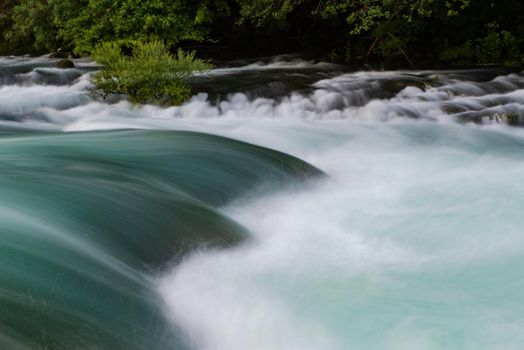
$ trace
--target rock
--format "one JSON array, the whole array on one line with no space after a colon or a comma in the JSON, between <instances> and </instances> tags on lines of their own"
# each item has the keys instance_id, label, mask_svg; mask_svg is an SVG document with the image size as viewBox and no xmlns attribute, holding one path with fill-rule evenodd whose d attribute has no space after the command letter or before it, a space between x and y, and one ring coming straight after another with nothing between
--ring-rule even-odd
<instances>
[{"instance_id":1,"label":"rock","mask_svg":"<svg viewBox=\"0 0 524 350\"><path fill-rule=\"evenodd\" d=\"M55 66L59 68L66 69L70 68L74 68L75 66L73 62L71 60L67 59L63 59L58 62L57 62Z\"/></svg>"},{"instance_id":2,"label":"rock","mask_svg":"<svg viewBox=\"0 0 524 350\"><path fill-rule=\"evenodd\" d=\"M57 58L66 59L70 57L70 54L66 52L56 52L49 54L49 58Z\"/></svg>"},{"instance_id":3,"label":"rock","mask_svg":"<svg viewBox=\"0 0 524 350\"><path fill-rule=\"evenodd\" d=\"M71 57L72 57L71 53L64 50L65 49L60 48L57 51L57 52L52 53L48 56L51 58L56 58L67 59Z\"/></svg>"},{"instance_id":4,"label":"rock","mask_svg":"<svg viewBox=\"0 0 524 350\"><path fill-rule=\"evenodd\" d=\"M487 119L498 124L504 124L514 126L519 124L520 119L518 115L514 113L510 112L497 112L492 115L493 116L488 116Z\"/></svg>"}]
</instances>

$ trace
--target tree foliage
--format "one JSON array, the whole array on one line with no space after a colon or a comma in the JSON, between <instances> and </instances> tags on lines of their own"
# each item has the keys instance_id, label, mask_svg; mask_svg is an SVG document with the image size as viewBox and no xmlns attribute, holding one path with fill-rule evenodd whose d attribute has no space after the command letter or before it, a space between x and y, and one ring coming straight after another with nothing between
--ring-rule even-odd
<instances>
[{"instance_id":1,"label":"tree foliage","mask_svg":"<svg viewBox=\"0 0 524 350\"><path fill-rule=\"evenodd\" d=\"M182 40L190 40L201 41L206 38L206 31L200 24L204 22L202 7L191 5L189 1L175 1L169 3L163 0L90 0L73 16L66 16L72 9L63 7L62 0L54 0L57 5L57 12L66 14L59 17L60 37L67 43L72 46L80 53L89 53L98 43L117 39L124 40L163 40L169 45L175 45Z\"/></svg>"},{"instance_id":2,"label":"tree foliage","mask_svg":"<svg viewBox=\"0 0 524 350\"><path fill-rule=\"evenodd\" d=\"M324 0L317 1L302 0L238 0L241 6L241 21L247 21L258 27L273 26L277 23L286 22L304 7L310 15L309 20L312 24L317 20L342 23L335 27L348 37L346 52L356 52L352 48L357 47L357 55L344 58L351 61L357 58L384 58L394 55L401 55L412 65L411 57L426 59L435 57L444 63L459 63L467 65L493 63L522 64L524 48L524 3L507 0Z\"/></svg>"},{"instance_id":3,"label":"tree foliage","mask_svg":"<svg viewBox=\"0 0 524 350\"><path fill-rule=\"evenodd\" d=\"M238 51L272 53L285 50L294 51L314 51L334 60L353 62L377 62L399 58L413 66L426 62L434 65L523 64L524 50L524 2L510 0L248 0L1 0L0 5L0 52L43 52L63 47L79 54L88 54L101 43L116 40L123 42L162 40L170 49L189 43L202 43L219 48L226 46Z\"/></svg>"},{"instance_id":4,"label":"tree foliage","mask_svg":"<svg viewBox=\"0 0 524 350\"><path fill-rule=\"evenodd\" d=\"M0 30L4 26L3 34L5 40L13 47L30 48L35 51L48 51L61 46L65 46L80 54L88 54L100 43L117 40L162 40L169 46L174 46L184 40L203 41L209 37L208 24L218 17L229 14L229 8L226 1L200 0L36 0L4 0L10 2L0 19Z\"/></svg>"},{"instance_id":5,"label":"tree foliage","mask_svg":"<svg viewBox=\"0 0 524 350\"><path fill-rule=\"evenodd\" d=\"M9 43L5 37L5 35L12 25L12 10L17 3L17 0L5 0L0 3L0 54L3 53L11 52L13 51Z\"/></svg>"},{"instance_id":6,"label":"tree foliage","mask_svg":"<svg viewBox=\"0 0 524 350\"><path fill-rule=\"evenodd\" d=\"M36 52L48 50L52 50L57 45L56 36L56 27L52 24L53 12L51 7L46 0L23 0L19 1L8 1L5 11L9 14L9 18L0 18L4 23L8 22L9 24L5 29L3 33L4 40L8 43L10 48L25 48L31 52Z\"/></svg>"}]
</instances>

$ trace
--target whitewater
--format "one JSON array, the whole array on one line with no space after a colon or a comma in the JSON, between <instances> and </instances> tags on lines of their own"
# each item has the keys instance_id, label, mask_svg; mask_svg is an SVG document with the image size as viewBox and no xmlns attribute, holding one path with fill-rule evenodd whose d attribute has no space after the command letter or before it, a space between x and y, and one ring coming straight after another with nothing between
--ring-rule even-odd
<instances>
[{"instance_id":1,"label":"whitewater","mask_svg":"<svg viewBox=\"0 0 524 350\"><path fill-rule=\"evenodd\" d=\"M524 345L524 271L524 216L520 213L524 203L524 129L524 73L500 69L433 71L351 71L346 67L285 57L235 62L191 77L194 96L181 107L134 106L118 95L106 101L94 94L88 77L98 68L88 60L75 60L76 69L56 69L49 58L0 58L0 257L0 344L7 348L194 349L200 350L437 349L521 349ZM27 321L34 309L41 317ZM19 294L35 287L27 298Z\"/></svg>"}]
</instances>

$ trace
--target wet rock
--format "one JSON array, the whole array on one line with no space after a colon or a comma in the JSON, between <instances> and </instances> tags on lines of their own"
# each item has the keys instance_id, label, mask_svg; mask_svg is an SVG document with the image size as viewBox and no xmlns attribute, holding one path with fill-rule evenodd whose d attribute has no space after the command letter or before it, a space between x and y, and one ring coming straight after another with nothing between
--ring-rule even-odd
<instances>
[{"instance_id":1,"label":"wet rock","mask_svg":"<svg viewBox=\"0 0 524 350\"><path fill-rule=\"evenodd\" d=\"M72 57L71 53L64 50L65 49L60 48L57 51L57 52L52 53L48 56L51 58L56 58L67 59L71 57Z\"/></svg>"},{"instance_id":2,"label":"wet rock","mask_svg":"<svg viewBox=\"0 0 524 350\"><path fill-rule=\"evenodd\" d=\"M492 115L487 117L488 120L495 123L500 124L505 124L514 126L519 124L520 119L518 115L514 113L508 112L497 112Z\"/></svg>"},{"instance_id":3,"label":"wet rock","mask_svg":"<svg viewBox=\"0 0 524 350\"><path fill-rule=\"evenodd\" d=\"M63 59L58 62L57 62L55 66L59 68L66 69L70 68L74 68L75 66L73 62L71 60L67 59Z\"/></svg>"}]
</instances>

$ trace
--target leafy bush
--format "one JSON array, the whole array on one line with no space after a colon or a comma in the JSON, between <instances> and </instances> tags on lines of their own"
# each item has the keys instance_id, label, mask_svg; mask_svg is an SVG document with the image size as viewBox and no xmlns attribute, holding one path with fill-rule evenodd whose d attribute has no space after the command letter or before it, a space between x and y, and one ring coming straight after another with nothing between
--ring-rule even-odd
<instances>
[{"instance_id":1,"label":"leafy bush","mask_svg":"<svg viewBox=\"0 0 524 350\"><path fill-rule=\"evenodd\" d=\"M122 50L122 43L109 42L99 46L93 53L93 59L103 66L100 71L94 75L92 80L98 90L105 96L112 94L126 94L133 103L156 103L164 105L176 105L180 104L189 98L191 91L186 82L188 77L194 72L206 70L211 68L210 64L196 58L194 52L189 53L179 50L176 55L171 54L165 45L160 40L150 42L133 42L132 55L125 55Z\"/></svg>"},{"instance_id":2,"label":"leafy bush","mask_svg":"<svg viewBox=\"0 0 524 350\"><path fill-rule=\"evenodd\" d=\"M16 5L10 9L10 21L8 30L5 33L5 39L12 48L25 48L26 52L43 52L52 50L58 46L56 38L56 29L53 24L54 16L53 10L46 0L22 0L14 2Z\"/></svg>"},{"instance_id":3,"label":"leafy bush","mask_svg":"<svg viewBox=\"0 0 524 350\"><path fill-rule=\"evenodd\" d=\"M458 46L448 47L449 43L446 41L444 49L440 52L439 59L443 62L445 62L454 66L472 66L475 59L474 51L475 52L473 43L470 39L463 44Z\"/></svg>"},{"instance_id":4,"label":"leafy bush","mask_svg":"<svg viewBox=\"0 0 524 350\"><path fill-rule=\"evenodd\" d=\"M468 66L476 64L502 64L506 66L518 66L524 58L524 56L519 47L519 39L509 31L500 29L498 23L492 22L485 25L486 31L485 36L476 38L475 40L469 40L459 46L443 48L439 57L441 61L457 66Z\"/></svg>"}]
</instances>

